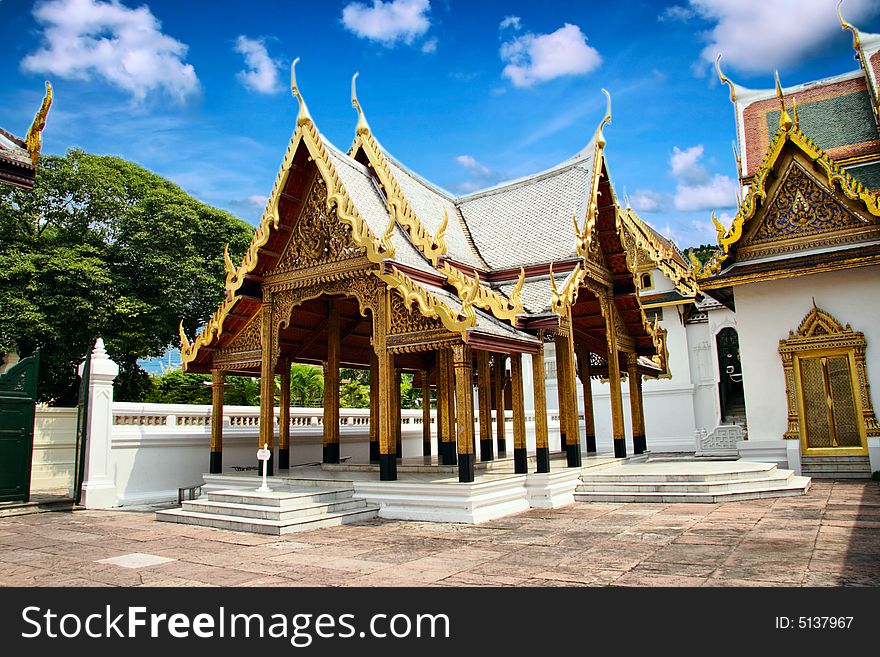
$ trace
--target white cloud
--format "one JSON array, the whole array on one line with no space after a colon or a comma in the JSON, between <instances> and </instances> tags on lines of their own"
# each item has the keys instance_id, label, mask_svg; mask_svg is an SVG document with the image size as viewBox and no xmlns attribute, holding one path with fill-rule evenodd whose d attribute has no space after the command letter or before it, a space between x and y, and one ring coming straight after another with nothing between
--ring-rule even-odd
<instances>
[{"instance_id":1,"label":"white cloud","mask_svg":"<svg viewBox=\"0 0 880 657\"><path fill-rule=\"evenodd\" d=\"M516 30L521 29L521 20L519 16L506 16L499 25L499 29L502 30L509 28Z\"/></svg>"},{"instance_id":2,"label":"white cloud","mask_svg":"<svg viewBox=\"0 0 880 657\"><path fill-rule=\"evenodd\" d=\"M708 45L702 50L703 70L714 61L718 53L723 53L725 64L747 73L766 73L793 65L815 53L817 49L833 38L842 39L840 25L836 15L836 3L831 0L689 0L689 7L695 14L714 25L705 35ZM847 0L843 8L847 20L856 24L875 14L878 6L870 0ZM682 13L689 8L680 7Z\"/></svg>"},{"instance_id":3,"label":"white cloud","mask_svg":"<svg viewBox=\"0 0 880 657\"><path fill-rule=\"evenodd\" d=\"M672 155L670 157L670 167L672 175L681 182L688 184L698 184L708 179L708 171L699 163L704 153L704 146L701 144L681 151L678 146L674 147Z\"/></svg>"},{"instance_id":4,"label":"white cloud","mask_svg":"<svg viewBox=\"0 0 880 657\"><path fill-rule=\"evenodd\" d=\"M438 40L436 37L428 40L423 43L420 50L424 53L432 53L437 52Z\"/></svg>"},{"instance_id":5,"label":"white cloud","mask_svg":"<svg viewBox=\"0 0 880 657\"><path fill-rule=\"evenodd\" d=\"M237 77L244 86L259 93L268 94L276 93L282 90L278 73L278 62L272 59L269 55L263 39L251 39L242 35L236 39L235 51L244 56L245 63L248 68L237 73Z\"/></svg>"},{"instance_id":6,"label":"white cloud","mask_svg":"<svg viewBox=\"0 0 880 657\"><path fill-rule=\"evenodd\" d=\"M455 158L456 162L458 163L472 173L484 177L491 175L491 170L487 167L476 160L473 156L465 154L466 155L460 155Z\"/></svg>"},{"instance_id":7,"label":"white cloud","mask_svg":"<svg viewBox=\"0 0 880 657\"><path fill-rule=\"evenodd\" d=\"M662 22L667 21L686 21L695 16L696 12L692 9L678 5L668 7L662 12L658 18L658 20Z\"/></svg>"},{"instance_id":8,"label":"white cloud","mask_svg":"<svg viewBox=\"0 0 880 657\"><path fill-rule=\"evenodd\" d=\"M736 203L736 194L740 184L729 177L719 174L711 174L701 163L705 148L701 144L683 150L675 146L670 157L670 170L677 183L673 201L674 208L681 211L698 211L734 207Z\"/></svg>"},{"instance_id":9,"label":"white cloud","mask_svg":"<svg viewBox=\"0 0 880 657\"><path fill-rule=\"evenodd\" d=\"M630 198L631 207L638 212L655 212L663 209L668 203L668 198L664 194L647 189L638 189Z\"/></svg>"},{"instance_id":10,"label":"white cloud","mask_svg":"<svg viewBox=\"0 0 880 657\"><path fill-rule=\"evenodd\" d=\"M343 7L342 22L346 29L359 37L379 42L386 46L391 46L401 41L409 45L417 38L425 34L430 27L430 4L428 0L391 0L387 2L380 0L374 0L371 6L358 2L352 2Z\"/></svg>"},{"instance_id":11,"label":"white cloud","mask_svg":"<svg viewBox=\"0 0 880 657\"><path fill-rule=\"evenodd\" d=\"M43 29L43 42L38 50L26 56L21 63L22 69L29 72L50 74L63 78L88 80L95 76L130 93L138 101L142 101L150 92L163 91L181 102L199 90L199 82L193 66L183 62L189 46L161 32L160 23L146 5L131 10L116 0L47 0L34 5L33 15Z\"/></svg>"},{"instance_id":12,"label":"white cloud","mask_svg":"<svg viewBox=\"0 0 880 657\"><path fill-rule=\"evenodd\" d=\"M516 87L530 87L537 83L548 81L565 75L584 75L594 70L601 64L601 58L597 50L587 44L587 39L578 26L567 23L553 33L538 35L526 33L502 44L500 52L502 60L506 63L503 73Z\"/></svg>"}]
</instances>

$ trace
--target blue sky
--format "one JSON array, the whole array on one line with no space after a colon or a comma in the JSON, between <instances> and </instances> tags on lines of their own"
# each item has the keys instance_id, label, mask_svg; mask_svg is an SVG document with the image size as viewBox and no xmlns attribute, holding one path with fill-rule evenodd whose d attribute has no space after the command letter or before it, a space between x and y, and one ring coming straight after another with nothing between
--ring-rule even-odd
<instances>
[{"instance_id":1,"label":"blue sky","mask_svg":"<svg viewBox=\"0 0 880 657\"><path fill-rule=\"evenodd\" d=\"M734 118L726 87L719 84L709 62L723 51L725 72L743 87L770 88L778 67L784 87L856 69L850 35L839 28L833 0L681 0L677 2L468 2L452 0L287 1L236 3L151 0L0 0L0 126L22 136L39 106L46 78L54 83L55 99L44 135L44 152L59 154L71 147L128 158L174 181L196 197L256 223L295 124L297 106L289 91L289 63L298 56L297 78L320 131L338 147L349 147L357 117L349 102L350 76L359 70L358 95L376 137L395 156L428 179L457 194L551 167L582 149L606 110L602 87L613 95L613 124L606 129L608 163L618 195L625 191L642 217L684 246L715 240L709 214L732 215L735 202ZM845 0L843 14L863 31L880 32L880 1Z\"/></svg>"}]
</instances>

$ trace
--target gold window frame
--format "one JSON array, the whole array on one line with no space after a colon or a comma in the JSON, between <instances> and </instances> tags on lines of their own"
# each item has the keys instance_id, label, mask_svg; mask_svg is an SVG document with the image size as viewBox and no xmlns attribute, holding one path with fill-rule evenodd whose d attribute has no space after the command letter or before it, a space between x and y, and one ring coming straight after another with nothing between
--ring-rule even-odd
<instances>
[{"instance_id":1,"label":"gold window frame","mask_svg":"<svg viewBox=\"0 0 880 657\"><path fill-rule=\"evenodd\" d=\"M853 331L849 324L844 326L828 313L818 308L815 304L807 314L796 331L790 331L788 339L780 340L778 351L781 357L784 371L788 409L788 426L784 439L801 440L803 454L818 455L863 455L867 453L867 437L880 436L880 431L873 411L865 357L867 343L863 333ZM860 447L808 447L804 414L805 404L801 379L800 360L835 356L846 356L850 369L850 379L856 412L860 443Z\"/></svg>"}]
</instances>

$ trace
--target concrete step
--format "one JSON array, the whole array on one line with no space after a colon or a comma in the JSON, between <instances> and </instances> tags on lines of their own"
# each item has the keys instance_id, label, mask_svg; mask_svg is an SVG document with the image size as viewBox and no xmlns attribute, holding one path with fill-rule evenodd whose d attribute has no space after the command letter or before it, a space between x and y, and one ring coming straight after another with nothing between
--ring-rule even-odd
<instances>
[{"instance_id":1,"label":"concrete step","mask_svg":"<svg viewBox=\"0 0 880 657\"><path fill-rule=\"evenodd\" d=\"M802 470L813 472L866 472L870 473L870 468L868 464L850 463L808 464L802 464Z\"/></svg>"},{"instance_id":2,"label":"concrete step","mask_svg":"<svg viewBox=\"0 0 880 657\"><path fill-rule=\"evenodd\" d=\"M595 473L585 473L580 479L585 483L623 483L627 482L647 484L662 483L691 483L752 480L771 478L777 476L777 465L772 463L737 462L642 463L621 465L615 468L608 468Z\"/></svg>"},{"instance_id":3,"label":"concrete step","mask_svg":"<svg viewBox=\"0 0 880 657\"><path fill-rule=\"evenodd\" d=\"M279 489L268 492L261 492L245 489L232 489L213 491L208 492L207 499L213 502L244 505L253 504L288 509L299 508L304 505L320 503L324 504L352 497L354 488L343 487L345 488L329 488L317 489L313 488L297 489Z\"/></svg>"},{"instance_id":4,"label":"concrete step","mask_svg":"<svg viewBox=\"0 0 880 657\"><path fill-rule=\"evenodd\" d=\"M360 509L296 518L282 521L254 518L247 518L209 513L190 512L184 509L172 509L155 513L157 520L230 530L270 535L279 535L369 520L375 518L378 513L378 506L366 506Z\"/></svg>"},{"instance_id":5,"label":"concrete step","mask_svg":"<svg viewBox=\"0 0 880 657\"><path fill-rule=\"evenodd\" d=\"M803 471L803 474L813 479L869 479L871 475L870 471L858 472L823 471L822 472L808 471Z\"/></svg>"},{"instance_id":6,"label":"concrete step","mask_svg":"<svg viewBox=\"0 0 880 657\"><path fill-rule=\"evenodd\" d=\"M765 486L757 485L752 490L743 490L711 493L701 492L670 492L666 491L656 492L575 492L574 497L577 502L612 502L621 503L625 502L648 503L717 503L731 501L804 495L810 486L810 479L806 477L792 477L787 483L779 485L775 484L769 484Z\"/></svg>"},{"instance_id":7,"label":"concrete step","mask_svg":"<svg viewBox=\"0 0 880 657\"><path fill-rule=\"evenodd\" d=\"M74 507L74 499L66 498L64 499L40 500L35 500L27 502L4 502L0 503L0 518L7 517L40 513L62 511L71 511Z\"/></svg>"},{"instance_id":8,"label":"concrete step","mask_svg":"<svg viewBox=\"0 0 880 657\"><path fill-rule=\"evenodd\" d=\"M211 514L248 519L251 518L281 521L359 509L366 507L366 502L361 499L353 499L349 498L325 503L321 502L305 504L295 507L284 507L265 505L235 503L205 499L184 502L181 508L189 512Z\"/></svg>"},{"instance_id":9,"label":"concrete step","mask_svg":"<svg viewBox=\"0 0 880 657\"><path fill-rule=\"evenodd\" d=\"M744 479L678 483L672 482L658 482L650 483L638 481L591 483L583 483L577 486L576 492L591 493L617 492L622 493L653 493L657 492L672 493L696 493L715 494L727 492L749 491L769 487L783 487L790 482L793 476L793 472L789 470L777 470L773 476L760 479Z\"/></svg>"}]
</instances>

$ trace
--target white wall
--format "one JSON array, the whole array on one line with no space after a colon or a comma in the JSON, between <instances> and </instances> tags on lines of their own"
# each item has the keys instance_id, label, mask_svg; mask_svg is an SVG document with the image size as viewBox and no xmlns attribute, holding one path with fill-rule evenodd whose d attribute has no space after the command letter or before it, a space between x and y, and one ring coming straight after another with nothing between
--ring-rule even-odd
<instances>
[{"instance_id":1,"label":"white wall","mask_svg":"<svg viewBox=\"0 0 880 657\"><path fill-rule=\"evenodd\" d=\"M77 408L52 408L37 406L35 415L34 442L31 476L31 492L38 492L71 488L73 475L77 417Z\"/></svg>"},{"instance_id":2,"label":"white wall","mask_svg":"<svg viewBox=\"0 0 880 657\"><path fill-rule=\"evenodd\" d=\"M866 360L869 381L880 382L880 296L877 285L880 275L880 265L739 286L735 288L736 315L740 341L749 441L781 441L787 426L787 407L783 369L778 352L779 341L788 337L790 331L795 331L803 319L812 308L814 299L819 308L829 313L844 325L850 323L854 331L863 332L867 341Z\"/></svg>"}]
</instances>

